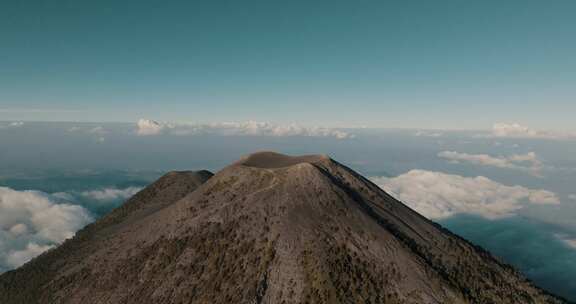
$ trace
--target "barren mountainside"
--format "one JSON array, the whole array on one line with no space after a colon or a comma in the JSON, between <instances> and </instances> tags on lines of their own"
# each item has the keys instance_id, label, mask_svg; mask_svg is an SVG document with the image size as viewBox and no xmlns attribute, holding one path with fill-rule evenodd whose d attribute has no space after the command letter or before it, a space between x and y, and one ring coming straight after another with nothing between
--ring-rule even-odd
<instances>
[{"instance_id":1,"label":"barren mountainside","mask_svg":"<svg viewBox=\"0 0 576 304\"><path fill-rule=\"evenodd\" d=\"M245 157L214 175L206 171L169 173L133 197L122 206L81 231L72 239L15 270L0 275L0 303L83 303L161 303L174 304L197 303L388 303L563 303L563 301L535 287L515 270L499 261L482 249L462 239L416 213L352 170L323 155L292 157L270 152L260 152Z\"/></svg>"}]
</instances>

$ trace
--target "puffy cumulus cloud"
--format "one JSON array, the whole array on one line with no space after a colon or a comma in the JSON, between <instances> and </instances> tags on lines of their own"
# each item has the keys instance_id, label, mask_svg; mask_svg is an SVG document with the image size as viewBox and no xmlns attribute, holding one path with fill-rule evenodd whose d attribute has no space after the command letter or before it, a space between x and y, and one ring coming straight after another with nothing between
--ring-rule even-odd
<instances>
[{"instance_id":1,"label":"puffy cumulus cloud","mask_svg":"<svg viewBox=\"0 0 576 304\"><path fill-rule=\"evenodd\" d=\"M98 201L107 202L115 201L119 200L123 200L131 197L142 189L141 187L129 187L123 189L111 188L107 188L95 190L81 192L81 195L87 198Z\"/></svg>"},{"instance_id":2,"label":"puffy cumulus cloud","mask_svg":"<svg viewBox=\"0 0 576 304\"><path fill-rule=\"evenodd\" d=\"M453 151L443 151L438 153L438 157L445 159L453 163L468 162L477 165L488 166L529 171L535 175L539 175L539 172L542 168L542 163L534 152L530 152L525 154L517 154L509 156L493 156L486 154L470 154Z\"/></svg>"},{"instance_id":3,"label":"puffy cumulus cloud","mask_svg":"<svg viewBox=\"0 0 576 304\"><path fill-rule=\"evenodd\" d=\"M184 135L212 135L235 136L301 136L324 137L334 137L340 139L354 138L354 135L344 131L336 129L319 127L305 127L297 125L280 125L271 123L251 121L245 122L232 122L205 124L177 124L160 122L144 119L140 119L137 123L137 129L136 133L139 135L157 135L161 134Z\"/></svg>"},{"instance_id":4,"label":"puffy cumulus cloud","mask_svg":"<svg viewBox=\"0 0 576 304\"><path fill-rule=\"evenodd\" d=\"M510 186L504 185L482 176L474 177L466 177L438 172L419 170L413 170L394 178L376 177L371 179L383 189L421 214L432 219L443 219L458 214L474 214L489 219L497 219L513 215L527 204L549 204L554 205L560 203L558 197L551 191L530 189L522 186Z\"/></svg>"},{"instance_id":5,"label":"puffy cumulus cloud","mask_svg":"<svg viewBox=\"0 0 576 304\"><path fill-rule=\"evenodd\" d=\"M526 126L521 125L517 123L495 123L493 126L491 136L494 137L522 138L545 139L554 139L558 140L565 139L576 139L576 133L538 130L532 129Z\"/></svg>"},{"instance_id":6,"label":"puffy cumulus cloud","mask_svg":"<svg viewBox=\"0 0 576 304\"><path fill-rule=\"evenodd\" d=\"M4 187L0 187L0 271L19 266L40 253L74 235L75 232L93 220L88 211L81 206L73 205L63 202L58 197L38 191L19 191Z\"/></svg>"},{"instance_id":7,"label":"puffy cumulus cloud","mask_svg":"<svg viewBox=\"0 0 576 304\"><path fill-rule=\"evenodd\" d=\"M517 123L507 124L509 123L494 123L492 130L493 135L499 137L534 137L538 135L536 131L529 128L521 125Z\"/></svg>"},{"instance_id":8,"label":"puffy cumulus cloud","mask_svg":"<svg viewBox=\"0 0 576 304\"><path fill-rule=\"evenodd\" d=\"M174 128L174 126L172 125L151 120L145 119L140 119L137 123L137 134L140 135L157 135L163 132L164 130Z\"/></svg>"}]
</instances>

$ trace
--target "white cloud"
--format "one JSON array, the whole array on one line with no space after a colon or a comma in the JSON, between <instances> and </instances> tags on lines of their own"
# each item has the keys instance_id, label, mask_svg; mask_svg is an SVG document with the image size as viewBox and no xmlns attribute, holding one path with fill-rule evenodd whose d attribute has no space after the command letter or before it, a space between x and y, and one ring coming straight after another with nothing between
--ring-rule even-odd
<instances>
[{"instance_id":1,"label":"white cloud","mask_svg":"<svg viewBox=\"0 0 576 304\"><path fill-rule=\"evenodd\" d=\"M105 135L109 134L111 132L110 131L102 126L88 127L72 126L74 127L69 128L67 131L71 133L84 133L92 137L96 143L102 143L106 141L106 139Z\"/></svg>"},{"instance_id":2,"label":"white cloud","mask_svg":"<svg viewBox=\"0 0 576 304\"><path fill-rule=\"evenodd\" d=\"M4 187L0 187L0 271L18 266L52 246L62 242L66 239L72 237L77 230L92 221L92 218L87 210L80 206L60 202L59 198L39 191L19 191Z\"/></svg>"},{"instance_id":3,"label":"white cloud","mask_svg":"<svg viewBox=\"0 0 576 304\"><path fill-rule=\"evenodd\" d=\"M507 124L509 123L494 123L492 131L494 136L501 137L532 137L537 136L537 132L525 126L523 126L517 123Z\"/></svg>"},{"instance_id":4,"label":"white cloud","mask_svg":"<svg viewBox=\"0 0 576 304\"><path fill-rule=\"evenodd\" d=\"M28 228L25 224L21 223L17 223L19 224L16 224L9 229L9 231L12 235L17 236L23 235L27 233L28 232Z\"/></svg>"},{"instance_id":5,"label":"white cloud","mask_svg":"<svg viewBox=\"0 0 576 304\"><path fill-rule=\"evenodd\" d=\"M536 204L548 204L553 205L560 204L560 203L559 199L555 193L549 191L543 190L532 190L528 189L529 191L529 196L528 198L529 202Z\"/></svg>"},{"instance_id":6,"label":"white cloud","mask_svg":"<svg viewBox=\"0 0 576 304\"><path fill-rule=\"evenodd\" d=\"M92 128L87 131L89 133L99 135L104 135L108 133L109 133L106 129L101 126L97 126L97 127Z\"/></svg>"},{"instance_id":7,"label":"white cloud","mask_svg":"<svg viewBox=\"0 0 576 304\"><path fill-rule=\"evenodd\" d=\"M160 123L156 121L145 119L140 119L137 123L137 134L140 135L157 135L163 132L163 130L173 128L173 126L168 124Z\"/></svg>"},{"instance_id":8,"label":"white cloud","mask_svg":"<svg viewBox=\"0 0 576 304\"><path fill-rule=\"evenodd\" d=\"M329 128L317 127L306 127L295 125L280 125L271 123L251 121L238 123L234 122L206 124L183 124L165 123L144 119L140 119L137 123L137 135L157 135L161 134L184 135L202 135L207 134L212 135L235 136L301 136L324 137L334 137L340 139L354 138L354 135L341 130Z\"/></svg>"},{"instance_id":9,"label":"white cloud","mask_svg":"<svg viewBox=\"0 0 576 304\"><path fill-rule=\"evenodd\" d=\"M52 245L39 245L32 242L27 245L25 249L12 251L7 254L6 259L6 265L12 268L16 268L24 264L33 258L50 249L54 246Z\"/></svg>"},{"instance_id":10,"label":"white cloud","mask_svg":"<svg viewBox=\"0 0 576 304\"><path fill-rule=\"evenodd\" d=\"M67 131L70 132L78 132L90 134L99 135L104 135L110 133L107 129L102 126L96 126L92 127L88 126L74 126L69 128Z\"/></svg>"},{"instance_id":11,"label":"white cloud","mask_svg":"<svg viewBox=\"0 0 576 304\"><path fill-rule=\"evenodd\" d=\"M94 200L106 202L124 199L130 198L131 197L142 189L141 187L129 187L124 189L111 188L107 188L96 190L82 192L81 195Z\"/></svg>"},{"instance_id":12,"label":"white cloud","mask_svg":"<svg viewBox=\"0 0 576 304\"><path fill-rule=\"evenodd\" d=\"M525 154L517 154L509 156L499 156L497 157L486 154L470 154L453 151L444 151L439 153L438 152L438 157L445 159L453 163L457 163L466 162L478 165L521 170L530 171L532 174L539 175L539 172L542 168L542 163L534 152L530 152Z\"/></svg>"},{"instance_id":13,"label":"white cloud","mask_svg":"<svg viewBox=\"0 0 576 304\"><path fill-rule=\"evenodd\" d=\"M569 199L576 200L576 194L572 194L567 197L571 198Z\"/></svg>"},{"instance_id":14,"label":"white cloud","mask_svg":"<svg viewBox=\"0 0 576 304\"><path fill-rule=\"evenodd\" d=\"M66 201L70 202L74 200L74 196L72 194L65 192L58 192L50 194L50 196L60 201Z\"/></svg>"},{"instance_id":15,"label":"white cloud","mask_svg":"<svg viewBox=\"0 0 576 304\"><path fill-rule=\"evenodd\" d=\"M24 126L24 122L20 121L14 121L16 122L12 122L1 124L0 125L0 129L15 128L21 127Z\"/></svg>"},{"instance_id":16,"label":"white cloud","mask_svg":"<svg viewBox=\"0 0 576 304\"><path fill-rule=\"evenodd\" d=\"M430 131L422 130L418 130L415 134L414 132L414 136L423 137L440 137L444 135L444 133L436 131Z\"/></svg>"},{"instance_id":17,"label":"white cloud","mask_svg":"<svg viewBox=\"0 0 576 304\"><path fill-rule=\"evenodd\" d=\"M529 162L538 164L542 163L537 159L535 152L528 152L530 153L522 154L516 154L509 157L507 158L511 161L516 162Z\"/></svg>"},{"instance_id":18,"label":"white cloud","mask_svg":"<svg viewBox=\"0 0 576 304\"><path fill-rule=\"evenodd\" d=\"M521 125L517 123L496 123L493 125L491 137L514 138L522 138L545 139L554 139L558 140L565 139L576 139L576 133L538 130L532 129L526 126Z\"/></svg>"},{"instance_id":19,"label":"white cloud","mask_svg":"<svg viewBox=\"0 0 576 304\"><path fill-rule=\"evenodd\" d=\"M567 236L569 235L561 234L555 234L556 237L570 247L576 249L576 238L572 237Z\"/></svg>"},{"instance_id":20,"label":"white cloud","mask_svg":"<svg viewBox=\"0 0 576 304\"><path fill-rule=\"evenodd\" d=\"M537 190L519 186L507 186L481 176L475 177L466 177L438 172L419 170L413 170L394 178L376 177L371 179L386 191L418 212L431 219L443 219L458 214L475 214L490 219L495 219L513 215L527 204L544 204L555 205L560 203L556 194L545 190Z\"/></svg>"}]
</instances>

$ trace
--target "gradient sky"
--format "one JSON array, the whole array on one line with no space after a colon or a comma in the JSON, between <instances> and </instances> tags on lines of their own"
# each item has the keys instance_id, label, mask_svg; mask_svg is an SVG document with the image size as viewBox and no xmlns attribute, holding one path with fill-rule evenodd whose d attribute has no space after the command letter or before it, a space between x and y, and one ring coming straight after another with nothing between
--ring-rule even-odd
<instances>
[{"instance_id":1,"label":"gradient sky","mask_svg":"<svg viewBox=\"0 0 576 304\"><path fill-rule=\"evenodd\" d=\"M133 121L142 117L161 120L205 122L254 120L334 126L404 127L465 129L486 128L499 121L518 122L542 129L575 129L573 118L576 108L576 17L576 0L442 1L273 1L84 1L0 1L0 120L95 121Z\"/></svg>"}]
</instances>

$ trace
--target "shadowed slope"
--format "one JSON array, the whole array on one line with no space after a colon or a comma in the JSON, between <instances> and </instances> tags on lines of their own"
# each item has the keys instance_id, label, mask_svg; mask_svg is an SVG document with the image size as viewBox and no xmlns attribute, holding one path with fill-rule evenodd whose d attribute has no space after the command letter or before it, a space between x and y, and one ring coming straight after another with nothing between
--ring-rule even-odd
<instances>
[{"instance_id":1,"label":"shadowed slope","mask_svg":"<svg viewBox=\"0 0 576 304\"><path fill-rule=\"evenodd\" d=\"M60 246L43 254L16 270L5 273L0 276L0 303L4 304L17 303L50 303L54 301L51 297L45 297L46 292L55 292L58 286L54 286L54 280L58 278L63 268L69 265L74 269L75 263L80 263L85 258L102 249L108 250L111 248L102 248L100 240L105 238L109 235L113 235L124 226L173 203L193 191L211 177L212 173L206 170L196 171L174 171L166 174L136 194L122 205L94 223L87 226L78 232L74 238L65 242Z\"/></svg>"},{"instance_id":2,"label":"shadowed slope","mask_svg":"<svg viewBox=\"0 0 576 304\"><path fill-rule=\"evenodd\" d=\"M372 183L346 167L324 156L289 157L269 152L261 152L246 157L222 170L199 187L176 201L150 212L124 214L120 222L105 229L104 237L93 238L76 246L69 246L66 254L62 252L44 255L16 271L0 277L0 303L10 303L15 292L36 291L26 303L361 303L563 303L529 283L510 267L499 262L488 253L443 229L394 199ZM21 277L33 277L33 272L47 265L59 265L44 281L16 289L15 284L23 284Z\"/></svg>"},{"instance_id":3,"label":"shadowed slope","mask_svg":"<svg viewBox=\"0 0 576 304\"><path fill-rule=\"evenodd\" d=\"M120 207L115 209L98 222L95 226L103 227L111 223L118 223L124 220L128 216L134 217L137 216L144 216L154 212L180 199L197 188L214 175L205 169L200 171L173 171L166 174L150 185L135 195Z\"/></svg>"}]
</instances>

